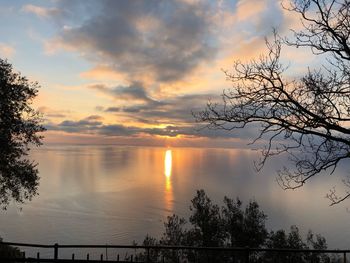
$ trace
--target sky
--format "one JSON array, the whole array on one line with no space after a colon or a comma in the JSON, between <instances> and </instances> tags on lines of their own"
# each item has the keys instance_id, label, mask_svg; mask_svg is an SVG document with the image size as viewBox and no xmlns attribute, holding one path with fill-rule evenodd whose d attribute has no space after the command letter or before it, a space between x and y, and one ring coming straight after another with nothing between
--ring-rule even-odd
<instances>
[{"instance_id":1,"label":"sky","mask_svg":"<svg viewBox=\"0 0 350 263\"><path fill-rule=\"evenodd\" d=\"M43 114L44 124L48 131L44 133L46 143L111 144L136 145L225 147L246 145L256 134L255 128L230 132L209 130L197 123L191 112L203 110L209 100L219 100L223 91L232 88L223 71L231 69L234 61L248 61L266 52L265 38L271 38L274 27L283 35L289 35L291 28L300 29L300 18L282 8L280 0L229 0L225 1L167 0L124 1L102 0L46 0L38 1L0 0L0 14L3 21L0 25L0 57L9 61L15 68L32 81L38 81L41 87L38 96L33 103L33 107ZM292 65L290 75L301 73L314 59L306 49L292 50L285 48L282 55L284 60Z\"/></svg>"}]
</instances>

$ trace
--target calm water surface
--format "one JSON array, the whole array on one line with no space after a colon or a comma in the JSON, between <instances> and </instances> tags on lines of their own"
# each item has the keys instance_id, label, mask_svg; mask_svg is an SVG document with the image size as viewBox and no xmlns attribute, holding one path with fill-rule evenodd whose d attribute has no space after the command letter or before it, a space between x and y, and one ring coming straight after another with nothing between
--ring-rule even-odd
<instances>
[{"instance_id":1,"label":"calm water surface","mask_svg":"<svg viewBox=\"0 0 350 263\"><path fill-rule=\"evenodd\" d=\"M340 167L334 176L320 176L301 189L293 191L282 191L275 181L276 171L284 162L283 158L272 159L260 173L256 173L253 167L253 161L257 159L257 153L249 150L231 149L165 148L110 146L45 146L32 152L32 158L39 162L40 180L39 195L20 209L13 205L6 211L0 211L0 234L6 241L38 243L83 244L130 244L134 240L141 242L146 234L159 237L163 230L163 222L167 216L174 213L187 217L189 213L189 206L196 189L203 188L215 202L220 202L225 195L234 198L238 195L245 203L250 199L256 199L268 216L268 225L270 229L288 228L293 224L298 225L304 234L310 228L326 237L330 248L349 248L350 232L350 214L345 208L350 205L350 200L336 207L329 207L329 202L324 197L329 189L348 173L348 166Z\"/></svg>"}]
</instances>

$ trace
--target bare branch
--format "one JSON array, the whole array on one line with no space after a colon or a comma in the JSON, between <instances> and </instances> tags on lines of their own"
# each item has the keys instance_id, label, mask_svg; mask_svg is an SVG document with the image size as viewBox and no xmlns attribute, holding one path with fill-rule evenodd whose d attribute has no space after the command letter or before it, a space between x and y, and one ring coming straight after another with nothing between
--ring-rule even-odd
<instances>
[{"instance_id":1,"label":"bare branch","mask_svg":"<svg viewBox=\"0 0 350 263\"><path fill-rule=\"evenodd\" d=\"M291 6L290 11L300 14L302 18L304 30L299 32L294 31L294 40L283 39L276 34L272 42L266 42L268 53L249 63L234 62L233 72L225 71L227 79L233 83L233 88L222 93L222 103L209 103L204 111L195 114L198 121L205 122L211 128L232 131L239 128L243 128L250 124L260 125L259 135L251 143L264 140L267 146L262 150L262 157L255 167L260 171L269 157L284 153L288 154L290 161L294 164L293 169L284 168L278 172L277 182L285 189L294 189L302 186L309 180L323 171L334 172L341 161L350 157L350 50L349 46L350 26L350 1L302 0L291 0ZM284 77L285 71L289 69L279 62L283 44L297 47L304 46L310 47L314 54L326 54L329 63L316 70L308 69L303 77L299 79L289 80ZM340 202L349 197L350 192L346 194L339 200L335 198L335 191L326 196L330 199L332 205Z\"/></svg>"}]
</instances>

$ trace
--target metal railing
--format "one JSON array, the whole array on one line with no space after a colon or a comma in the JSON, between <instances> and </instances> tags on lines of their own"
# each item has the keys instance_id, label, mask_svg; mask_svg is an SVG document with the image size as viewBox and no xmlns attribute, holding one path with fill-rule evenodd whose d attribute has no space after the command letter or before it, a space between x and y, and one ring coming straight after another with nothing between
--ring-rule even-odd
<instances>
[{"instance_id":1,"label":"metal railing","mask_svg":"<svg viewBox=\"0 0 350 263\"><path fill-rule=\"evenodd\" d=\"M337 262L346 263L350 250L318 250L296 249L286 249L227 247L201 247L179 246L155 246L133 245L61 245L57 244L51 245L5 242L0 242L0 248L3 246L52 249L53 257L49 258L42 258L38 251L35 257L27 257L23 251L20 257L6 256L0 256L0 262L65 262L69 263L104 262L112 263L117 262L143 262L147 263L160 262L174 262L178 263L183 262L235 262L239 263L282 262L309 262L313 263L324 262ZM59 252L65 249L104 249L106 254L102 253L98 259L89 258L91 254L87 253L84 259L75 257L75 253L72 254L70 259L59 258ZM119 253L114 253L114 257L108 257L107 249L112 250L128 249L135 252L122 259ZM337 255L336 259L331 260L329 254ZM143 251L138 253L135 251Z\"/></svg>"}]
</instances>

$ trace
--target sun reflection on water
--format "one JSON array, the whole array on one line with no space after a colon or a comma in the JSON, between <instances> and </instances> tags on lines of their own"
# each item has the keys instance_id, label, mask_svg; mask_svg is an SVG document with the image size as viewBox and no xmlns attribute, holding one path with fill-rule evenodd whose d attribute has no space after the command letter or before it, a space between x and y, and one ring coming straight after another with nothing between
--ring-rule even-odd
<instances>
[{"instance_id":1,"label":"sun reflection on water","mask_svg":"<svg viewBox=\"0 0 350 263\"><path fill-rule=\"evenodd\" d=\"M172 169L172 151L170 150L166 150L165 155L165 162L164 160L165 166L165 170L164 172L166 177L169 178L170 178Z\"/></svg>"},{"instance_id":2,"label":"sun reflection on water","mask_svg":"<svg viewBox=\"0 0 350 263\"><path fill-rule=\"evenodd\" d=\"M172 211L173 207L172 206L173 198L173 194L171 181L172 165L172 151L168 149L167 151L166 149L164 160L164 164L165 184L165 198L166 208L168 211Z\"/></svg>"}]
</instances>

